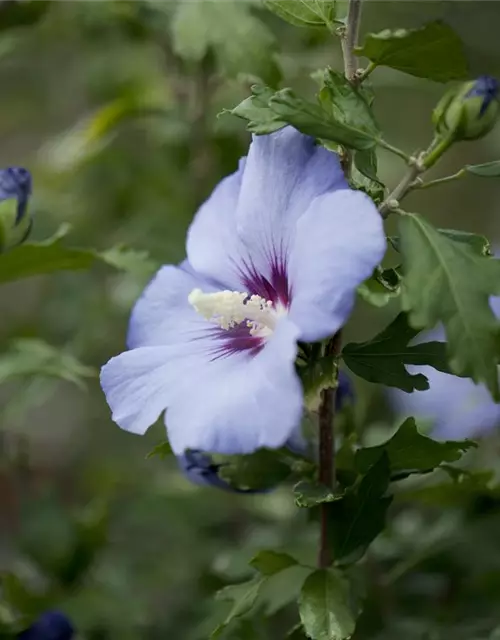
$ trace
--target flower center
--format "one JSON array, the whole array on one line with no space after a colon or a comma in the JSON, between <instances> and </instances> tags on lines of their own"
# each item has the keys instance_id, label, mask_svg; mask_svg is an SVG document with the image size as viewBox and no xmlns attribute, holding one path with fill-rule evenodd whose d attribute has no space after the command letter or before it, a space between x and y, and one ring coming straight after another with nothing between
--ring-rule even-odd
<instances>
[{"instance_id":1,"label":"flower center","mask_svg":"<svg viewBox=\"0 0 500 640\"><path fill-rule=\"evenodd\" d=\"M249 329L250 336L267 337L274 331L278 318L287 311L281 305L276 309L272 302L257 295L250 295L245 292L239 292L226 290L214 293L204 293L199 289L194 289L188 296L189 302L199 314L207 320L216 324L226 331L244 323Z\"/></svg>"}]
</instances>

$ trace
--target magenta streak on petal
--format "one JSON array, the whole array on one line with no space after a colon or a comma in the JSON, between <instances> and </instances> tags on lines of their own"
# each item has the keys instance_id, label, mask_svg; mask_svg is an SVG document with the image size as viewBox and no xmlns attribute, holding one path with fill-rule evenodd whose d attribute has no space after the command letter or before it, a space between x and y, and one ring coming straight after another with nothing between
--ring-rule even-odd
<instances>
[{"instance_id":1,"label":"magenta streak on petal","mask_svg":"<svg viewBox=\"0 0 500 640\"><path fill-rule=\"evenodd\" d=\"M263 338L250 334L250 329L245 322L243 322L227 330L217 327L213 328L210 332L211 337L217 345L211 351L214 360L224 357L228 357L232 354L240 352L248 352L248 356L256 356L264 346L265 342Z\"/></svg>"},{"instance_id":2,"label":"magenta streak on petal","mask_svg":"<svg viewBox=\"0 0 500 640\"><path fill-rule=\"evenodd\" d=\"M258 295L266 300L271 301L275 307L280 304L288 308L291 301L292 293L288 283L286 253L281 246L279 251L273 246L267 257L270 269L270 279L259 273L252 261L243 263L243 269L240 269L240 276L247 291L252 295Z\"/></svg>"}]
</instances>

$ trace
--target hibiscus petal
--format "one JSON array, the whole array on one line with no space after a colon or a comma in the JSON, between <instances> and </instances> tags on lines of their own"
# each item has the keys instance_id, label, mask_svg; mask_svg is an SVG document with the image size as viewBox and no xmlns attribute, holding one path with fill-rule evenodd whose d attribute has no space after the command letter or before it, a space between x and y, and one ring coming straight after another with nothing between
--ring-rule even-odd
<instances>
[{"instance_id":1,"label":"hibiscus petal","mask_svg":"<svg viewBox=\"0 0 500 640\"><path fill-rule=\"evenodd\" d=\"M230 289L239 290L246 284L245 274L256 272L272 281L272 266L286 257L287 251L295 232L295 224L314 198L330 191L347 188L337 155L315 144L313 139L300 133L291 127L286 128L266 136L254 136L246 161L237 172L223 180L197 214L188 232L187 251L189 262L199 272L222 283Z\"/></svg>"},{"instance_id":2,"label":"hibiscus petal","mask_svg":"<svg viewBox=\"0 0 500 640\"><path fill-rule=\"evenodd\" d=\"M190 265L199 273L223 283L228 289L237 290L240 286L240 279L235 264L240 250L236 230L235 213L238 201L245 162L244 157L240 162L238 170L234 173L222 180L205 203L200 207L188 231L186 246L187 254Z\"/></svg>"},{"instance_id":3,"label":"hibiscus petal","mask_svg":"<svg viewBox=\"0 0 500 640\"><path fill-rule=\"evenodd\" d=\"M390 402L397 415L402 418L412 416L431 422L433 436L442 439L459 439L477 436L488 432L500 425L500 405L494 403L485 385L476 385L472 380L443 373L429 367L408 366L409 373L423 373L429 380L430 388L425 391L415 391L409 394L399 390L393 389L387 390Z\"/></svg>"},{"instance_id":4,"label":"hibiscus petal","mask_svg":"<svg viewBox=\"0 0 500 640\"><path fill-rule=\"evenodd\" d=\"M194 273L189 264L185 260L179 267L168 265L161 268L146 288L134 307L130 321L127 342L129 348L144 346L164 345L183 343L195 339L210 326L195 310L188 302L188 297L192 290L198 288L208 293L218 290L215 286Z\"/></svg>"},{"instance_id":5,"label":"hibiscus petal","mask_svg":"<svg viewBox=\"0 0 500 640\"><path fill-rule=\"evenodd\" d=\"M305 341L316 341L331 335L344 325L352 310L357 286L372 274L374 268L382 260L386 247L386 242L382 219L372 201L364 193L348 190L341 190L315 199L306 213L298 220L296 238L291 253L289 269L289 276L292 295L290 318L301 330L301 339Z\"/></svg>"},{"instance_id":6,"label":"hibiscus petal","mask_svg":"<svg viewBox=\"0 0 500 640\"><path fill-rule=\"evenodd\" d=\"M297 328L284 318L278 325L274 334L257 356L251 357L244 353L235 354L212 362L198 371L193 370L191 379L184 377L184 383L173 399L166 416L167 428L170 443L175 454L180 456L186 449L192 449L224 454L237 454L250 453L262 447L275 448L282 446L297 428L301 418L303 402L301 385L295 370Z\"/></svg>"}]
</instances>

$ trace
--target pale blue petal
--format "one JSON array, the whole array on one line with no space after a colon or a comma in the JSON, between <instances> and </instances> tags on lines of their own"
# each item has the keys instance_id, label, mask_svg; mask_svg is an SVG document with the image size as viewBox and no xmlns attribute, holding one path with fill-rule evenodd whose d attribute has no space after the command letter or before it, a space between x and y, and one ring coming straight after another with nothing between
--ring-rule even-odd
<instances>
[{"instance_id":1,"label":"pale blue petal","mask_svg":"<svg viewBox=\"0 0 500 640\"><path fill-rule=\"evenodd\" d=\"M415 391L409 394L399 390L393 389L387 390L389 399L396 414L401 418L412 416L430 423L433 435L440 439L460 439L477 436L488 432L500 425L500 405L494 403L488 391L484 385L475 385L472 380L451 375L440 372L431 367L420 367L408 366L409 373L423 373L429 380L430 388L425 391Z\"/></svg>"},{"instance_id":2,"label":"pale blue petal","mask_svg":"<svg viewBox=\"0 0 500 640\"><path fill-rule=\"evenodd\" d=\"M197 272L222 283L226 289L236 290L240 289L240 281L235 264L241 262L239 257L241 250L237 237L235 216L245 162L240 160L239 170L222 180L205 203L199 209L188 231L186 245L187 254L189 263Z\"/></svg>"},{"instance_id":3,"label":"pale blue petal","mask_svg":"<svg viewBox=\"0 0 500 640\"><path fill-rule=\"evenodd\" d=\"M186 261L179 267L169 265L162 267L148 285L142 295L136 303L131 316L127 340L128 348L134 348L140 346L166 345L184 343L197 338L202 331L206 330L208 324L194 309L188 302L188 296L193 289L199 288L208 293L216 291L217 287L194 273Z\"/></svg>"},{"instance_id":4,"label":"pale blue petal","mask_svg":"<svg viewBox=\"0 0 500 640\"><path fill-rule=\"evenodd\" d=\"M331 335L344 325L350 314L355 300L356 289L373 271L383 258L386 247L386 242L382 219L374 203L364 194L358 191L340 190L315 199L305 215L300 218L297 224L297 234L290 256L289 276L292 293L292 303L290 309L290 319L299 327L303 341L316 341Z\"/></svg>"},{"instance_id":5,"label":"pale blue petal","mask_svg":"<svg viewBox=\"0 0 500 640\"><path fill-rule=\"evenodd\" d=\"M316 144L313 139L300 133L291 127L287 127L270 135L253 137L243 175L237 213L237 229L250 251L252 262L263 275L267 275L270 255L286 254L295 235L296 221L304 214L315 197L340 189L346 189L347 185L337 155Z\"/></svg>"},{"instance_id":6,"label":"pale blue petal","mask_svg":"<svg viewBox=\"0 0 500 640\"><path fill-rule=\"evenodd\" d=\"M262 447L277 448L284 444L300 423L303 405L302 388L295 370L297 328L285 318L278 325L273 335L257 356L250 357L244 352L210 362L210 365L192 371L191 379L184 378L184 383L172 400L166 415L167 430L170 443L175 454L179 455L188 449L225 454L239 454L250 453Z\"/></svg>"},{"instance_id":7,"label":"pale blue petal","mask_svg":"<svg viewBox=\"0 0 500 640\"><path fill-rule=\"evenodd\" d=\"M226 287L235 290L241 289L245 281L241 274L251 267L270 280L273 258L285 259L295 233L295 224L314 198L327 192L347 188L337 155L315 144L314 140L289 127L269 135L254 137L245 163L240 164L239 171L223 180L197 214L188 232L187 251L189 262L199 273L223 283Z\"/></svg>"},{"instance_id":8,"label":"pale blue petal","mask_svg":"<svg viewBox=\"0 0 500 640\"><path fill-rule=\"evenodd\" d=\"M399 417L413 416L430 423L433 436L442 439L458 439L479 436L487 433L500 425L500 405L495 403L486 387L482 384L476 385L472 380L451 375L440 372L431 367L406 366L411 374L422 373L428 378L430 387L427 391L415 391L409 394L400 390L392 388L386 391L390 403ZM415 344L432 341L445 341L445 331L441 324L434 329L420 334L415 340ZM491 297L490 305L496 316L500 317L500 297Z\"/></svg>"}]
</instances>

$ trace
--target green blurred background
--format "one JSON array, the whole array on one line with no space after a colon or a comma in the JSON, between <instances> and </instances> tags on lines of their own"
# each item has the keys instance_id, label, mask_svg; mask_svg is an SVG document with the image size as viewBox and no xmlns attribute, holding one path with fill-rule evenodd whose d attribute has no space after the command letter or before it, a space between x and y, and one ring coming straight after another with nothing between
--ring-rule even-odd
<instances>
[{"instance_id":1,"label":"green blurred background","mask_svg":"<svg viewBox=\"0 0 500 640\"><path fill-rule=\"evenodd\" d=\"M180 475L174 460L145 457L165 435L158 424L143 439L121 431L113 424L95 373L111 356L123 351L129 310L150 275L150 263L139 257L134 268L123 274L99 265L90 271L36 277L2 287L0 298L0 350L7 355L18 338L37 338L73 356L88 369L70 366L80 385L45 374L8 378L0 387L0 569L10 572L2 595L12 608L32 616L49 604L70 613L83 638L127 640L142 638L205 639L228 607L210 597L219 586L248 577L247 561L257 549L280 547L314 559L316 530L294 506L289 486L263 496L241 496L195 487ZM304 94L313 94L312 71L327 64L341 68L340 44L322 30L294 28L252 3L243 10L260 35L237 33L242 0L225 3L221 40L202 56L195 54L207 28L201 2L190 3L190 18L179 24L179 4L172 2L39 2L30 3L29 24L8 29L13 3L0 2L0 166L23 165L33 172L34 239L45 239L63 223L72 225L66 244L104 249L121 244L143 251L162 264L183 259L185 232L197 208L221 177L233 170L250 142L242 121L219 113L245 98L256 73L249 67L245 38L255 39L253 50L261 77L270 82L277 80L273 59L284 74L280 86L292 86ZM420 502L408 504L403 490L389 529L360 569L369 598L356 638L489 638L500 621L500 516L494 492L485 496L480 489L448 494L426 493L426 480L407 491ZM465 43L473 77L486 73L500 77L499 1L365 1L362 33L389 27L412 27L440 17L452 25ZM388 141L409 151L427 144L431 135L430 112L445 88L382 68L373 74L377 116ZM500 243L499 181L471 178L409 197L407 207L425 213L435 224L484 233ZM298 618L293 606L281 608L294 595L283 579L262 598L262 620L229 630L228 638L283 638ZM500 126L487 139L457 146L434 171L435 176L451 173L467 162L484 162L500 158ZM378 389L358 384L357 421L375 433L393 421ZM395 313L392 307L376 312L360 301L347 333L367 339ZM404 169L399 158L380 152L380 176L393 187ZM493 437L477 456L494 458L500 447ZM180 29L195 53L179 55Z\"/></svg>"}]
</instances>

